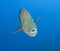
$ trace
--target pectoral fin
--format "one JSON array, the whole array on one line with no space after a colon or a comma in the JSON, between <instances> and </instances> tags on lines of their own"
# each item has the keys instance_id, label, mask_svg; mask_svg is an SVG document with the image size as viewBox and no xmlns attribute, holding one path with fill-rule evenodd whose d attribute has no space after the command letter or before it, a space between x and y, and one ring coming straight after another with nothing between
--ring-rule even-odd
<instances>
[{"instance_id":1,"label":"pectoral fin","mask_svg":"<svg viewBox=\"0 0 60 51\"><path fill-rule=\"evenodd\" d=\"M23 29L21 28L23 27L20 27L16 29L15 32L12 33L14 33L18 32Z\"/></svg>"},{"instance_id":2,"label":"pectoral fin","mask_svg":"<svg viewBox=\"0 0 60 51\"><path fill-rule=\"evenodd\" d=\"M35 21L35 23L39 22L41 18L41 16L39 16Z\"/></svg>"}]
</instances>

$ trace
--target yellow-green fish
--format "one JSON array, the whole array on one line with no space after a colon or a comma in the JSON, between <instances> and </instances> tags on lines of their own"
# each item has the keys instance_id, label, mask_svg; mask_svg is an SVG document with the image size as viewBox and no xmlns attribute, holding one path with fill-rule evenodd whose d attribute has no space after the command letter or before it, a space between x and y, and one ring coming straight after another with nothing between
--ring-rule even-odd
<instances>
[{"instance_id":1,"label":"yellow-green fish","mask_svg":"<svg viewBox=\"0 0 60 51\"><path fill-rule=\"evenodd\" d=\"M22 8L21 8L19 12L19 22L21 23L21 27L20 27L14 32L17 32L21 30L23 30L27 35L31 37L35 37L37 34L37 30L36 23L39 21L40 17L35 21L34 21L32 17L26 9Z\"/></svg>"}]
</instances>

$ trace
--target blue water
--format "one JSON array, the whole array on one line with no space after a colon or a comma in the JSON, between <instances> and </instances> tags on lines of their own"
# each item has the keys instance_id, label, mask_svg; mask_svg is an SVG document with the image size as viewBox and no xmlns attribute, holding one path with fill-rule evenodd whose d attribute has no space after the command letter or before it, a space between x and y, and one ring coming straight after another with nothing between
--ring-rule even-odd
<instances>
[{"instance_id":1,"label":"blue water","mask_svg":"<svg viewBox=\"0 0 60 51\"><path fill-rule=\"evenodd\" d=\"M60 51L60 1L58 0L0 0L0 51ZM32 38L27 35L22 31L19 32L15 34L12 34L13 31L20 26L21 26L19 23L18 18L18 14L19 10L22 6L23 7L27 10L29 11L29 12L32 16L35 21L37 17L42 16L42 17L38 23L36 24L38 29L38 33L36 37Z\"/></svg>"}]
</instances>

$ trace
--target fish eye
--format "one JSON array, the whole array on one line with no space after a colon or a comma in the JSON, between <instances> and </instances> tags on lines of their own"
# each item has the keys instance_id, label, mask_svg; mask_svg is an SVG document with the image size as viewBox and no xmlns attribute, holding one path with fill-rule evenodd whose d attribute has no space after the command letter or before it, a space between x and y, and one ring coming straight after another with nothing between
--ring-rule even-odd
<instances>
[{"instance_id":1,"label":"fish eye","mask_svg":"<svg viewBox=\"0 0 60 51\"><path fill-rule=\"evenodd\" d=\"M34 30L33 28L32 32L36 31Z\"/></svg>"}]
</instances>

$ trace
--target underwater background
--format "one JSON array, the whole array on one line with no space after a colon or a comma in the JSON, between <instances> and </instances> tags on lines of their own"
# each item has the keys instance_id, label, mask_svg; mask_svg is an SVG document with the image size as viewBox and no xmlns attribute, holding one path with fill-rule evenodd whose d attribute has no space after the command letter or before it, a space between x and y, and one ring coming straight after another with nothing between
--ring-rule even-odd
<instances>
[{"instance_id":1,"label":"underwater background","mask_svg":"<svg viewBox=\"0 0 60 51\"><path fill-rule=\"evenodd\" d=\"M60 51L60 0L0 0L0 51ZM28 11L31 15L34 20L40 16L42 16L39 22L36 24L38 29L38 33L36 37L32 38L33 37L30 37L23 32L25 31L20 31L15 34L12 34L13 31L16 31L14 30L21 26L21 24L19 24L18 16L20 8L22 8L22 7L26 9L27 11L28 9Z\"/></svg>"}]
</instances>

